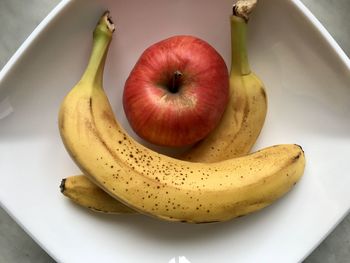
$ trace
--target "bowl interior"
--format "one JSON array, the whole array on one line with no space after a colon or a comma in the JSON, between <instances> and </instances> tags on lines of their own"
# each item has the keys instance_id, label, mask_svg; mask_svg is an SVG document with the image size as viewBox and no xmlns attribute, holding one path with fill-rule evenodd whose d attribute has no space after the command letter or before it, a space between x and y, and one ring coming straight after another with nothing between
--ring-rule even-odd
<instances>
[{"instance_id":1,"label":"bowl interior","mask_svg":"<svg viewBox=\"0 0 350 263\"><path fill-rule=\"evenodd\" d=\"M144 49L153 43L173 35L188 34L202 38L216 48L230 66L230 39L229 18L232 2L225 0L215 3L209 0L174 1L152 0L147 2L134 0L113 0L90 1L77 0L67 3L41 32L0 82L0 159L2 179L0 186L0 201L6 208L53 257L64 262L109 262L169 262L176 256L184 256L192 262L297 262L309 252L350 207L350 200L347 187L350 183L350 178L347 174L350 139L349 135L350 93L349 70L331 46L292 1L265 0L260 2L249 22L249 57L252 70L265 82L269 103L268 114L264 128L254 149L281 143L296 143L302 145L306 153L307 165L304 177L292 191L278 202L262 211L243 218L220 224L202 225L171 224L142 216L115 216L92 213L72 204L59 193L59 182L64 177L80 173L67 154L60 139L57 126L57 115L59 106L64 96L79 79L86 65L91 47L92 31L99 17L106 8L110 10L117 28L109 52L105 72L104 85L118 119L129 133L135 136L126 121L121 102L121 97L124 83L131 69Z\"/></svg>"}]
</instances>

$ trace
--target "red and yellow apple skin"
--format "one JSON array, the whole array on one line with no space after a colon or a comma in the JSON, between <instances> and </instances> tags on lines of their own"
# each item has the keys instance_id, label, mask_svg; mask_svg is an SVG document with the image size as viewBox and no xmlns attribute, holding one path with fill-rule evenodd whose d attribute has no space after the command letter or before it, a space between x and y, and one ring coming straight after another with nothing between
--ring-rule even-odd
<instances>
[{"instance_id":1,"label":"red and yellow apple skin","mask_svg":"<svg viewBox=\"0 0 350 263\"><path fill-rule=\"evenodd\" d=\"M157 145L175 147L188 146L201 140L217 126L226 107L229 97L229 76L227 67L222 57L210 44L198 38L186 35L187 36L174 36L154 44L145 50L132 70L125 84L123 96L123 105L126 116L132 128L139 136L147 141Z\"/></svg>"}]
</instances>

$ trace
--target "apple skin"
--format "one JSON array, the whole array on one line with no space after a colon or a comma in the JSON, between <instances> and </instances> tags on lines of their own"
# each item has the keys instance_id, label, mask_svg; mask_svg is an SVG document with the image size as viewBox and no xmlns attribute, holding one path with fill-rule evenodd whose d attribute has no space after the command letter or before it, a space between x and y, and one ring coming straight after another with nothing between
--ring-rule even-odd
<instances>
[{"instance_id":1,"label":"apple skin","mask_svg":"<svg viewBox=\"0 0 350 263\"><path fill-rule=\"evenodd\" d=\"M222 57L211 45L200 39L186 34L169 38L154 44L145 50L135 65L126 81L123 94L123 105L126 116L133 130L143 139L157 145L172 147L179 147L191 145L206 137L218 124L228 103L229 95L229 76L227 67Z\"/></svg>"}]
</instances>

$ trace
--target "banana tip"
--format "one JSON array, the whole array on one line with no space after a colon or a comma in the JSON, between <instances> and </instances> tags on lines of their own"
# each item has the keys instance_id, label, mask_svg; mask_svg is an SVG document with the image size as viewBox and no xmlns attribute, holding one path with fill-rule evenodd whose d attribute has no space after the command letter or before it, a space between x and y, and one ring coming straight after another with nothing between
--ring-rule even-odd
<instances>
[{"instance_id":1,"label":"banana tip","mask_svg":"<svg viewBox=\"0 0 350 263\"><path fill-rule=\"evenodd\" d=\"M60 187L61 194L62 192L63 194L65 190L65 186L66 178L62 179L62 180L59 187Z\"/></svg>"},{"instance_id":2,"label":"banana tip","mask_svg":"<svg viewBox=\"0 0 350 263\"><path fill-rule=\"evenodd\" d=\"M301 145L297 144L294 144L298 147L299 147L303 154L305 153L304 150Z\"/></svg>"},{"instance_id":3,"label":"banana tip","mask_svg":"<svg viewBox=\"0 0 350 263\"><path fill-rule=\"evenodd\" d=\"M106 10L103 15L104 16L102 16L106 23L108 28L111 32L114 32L115 30L115 26L112 20L112 16L111 18L110 11L108 10Z\"/></svg>"}]
</instances>

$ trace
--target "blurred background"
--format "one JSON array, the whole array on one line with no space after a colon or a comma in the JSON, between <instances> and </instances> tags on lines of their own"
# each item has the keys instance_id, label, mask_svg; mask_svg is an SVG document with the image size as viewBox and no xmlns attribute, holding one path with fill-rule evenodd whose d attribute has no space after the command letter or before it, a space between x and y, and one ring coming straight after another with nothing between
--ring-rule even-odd
<instances>
[{"instance_id":1,"label":"blurred background","mask_svg":"<svg viewBox=\"0 0 350 263\"><path fill-rule=\"evenodd\" d=\"M2 68L22 43L47 14L61 1L58 0L0 0L0 69ZM7 214L4 210L0 208L0 263L26 262L31 263L49 263L56 262L32 240ZM348 56L350 56L350 14L350 0L301 0L320 21L335 39ZM350 215L348 215L313 252L304 262L309 263L346 263L350 262Z\"/></svg>"}]
</instances>

